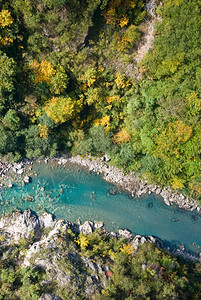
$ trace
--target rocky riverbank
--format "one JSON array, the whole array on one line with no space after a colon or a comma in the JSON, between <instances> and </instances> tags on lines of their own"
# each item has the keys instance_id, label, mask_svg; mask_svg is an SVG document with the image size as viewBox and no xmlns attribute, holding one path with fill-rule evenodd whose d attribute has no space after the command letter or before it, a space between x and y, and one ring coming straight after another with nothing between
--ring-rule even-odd
<instances>
[{"instance_id":1,"label":"rocky riverbank","mask_svg":"<svg viewBox=\"0 0 201 300\"><path fill-rule=\"evenodd\" d=\"M39 216L32 214L30 210L26 210L22 213L18 212L0 218L0 295L5 299L28 299L51 300L78 299L105 299L99 296L120 287L119 282L125 282L121 289L127 291L127 281L136 283L129 298L142 293L135 288L141 282L143 292L147 284L153 283L150 291L146 295L160 293L154 283L159 281L162 287L167 285L170 277L172 287L180 294L176 289L178 280L182 280L183 284L182 295L189 296L188 288L189 280L198 278L199 283L199 263L201 259L197 256L193 256L178 249L172 254L164 250L162 242L153 236L132 235L128 230L120 230L116 233L105 231L103 223L87 221L82 224L77 224L64 220L55 220L51 214L45 213ZM179 254L185 258L185 271L182 264L174 256ZM117 299L118 291L116 295L107 299ZM176 279L175 283L172 278L172 271ZM197 263L193 265L189 260ZM193 271L196 274L193 278Z\"/></svg>"},{"instance_id":2,"label":"rocky riverbank","mask_svg":"<svg viewBox=\"0 0 201 300\"><path fill-rule=\"evenodd\" d=\"M95 158L90 156L87 158L82 158L80 155L68 158L69 157L62 157L58 159L58 164L64 164L68 161L87 167L90 171L95 172L98 174L102 174L104 179L109 182L117 185L123 189L129 192L132 197L139 197L144 194L149 193L147 194L155 193L161 196L164 200L165 204L169 206L173 204L173 203L184 209L193 211L194 210L200 211L200 207L196 201L192 198L186 197L178 192L174 192L169 188L162 188L156 185L150 185L145 181L141 180L140 178L136 177L134 173L126 174L121 170L115 167L109 165L109 157L105 156L101 158Z\"/></svg>"},{"instance_id":3,"label":"rocky riverbank","mask_svg":"<svg viewBox=\"0 0 201 300\"><path fill-rule=\"evenodd\" d=\"M85 237L90 240L88 236L93 234L97 229L110 239L115 238L118 240L124 241L131 247L133 255L137 254L139 248L143 245L151 243L163 252L163 245L160 240L152 236L132 235L127 229L116 232L106 232L102 223L87 221L80 225L64 220L55 220L51 214L45 213L38 217L32 214L30 210L22 212L16 212L11 215L0 218L0 259L7 260L14 256L15 263L23 268L42 269L46 275L41 285L48 286L53 282L57 285L57 290L65 288L76 290L76 286L82 286L84 294L84 299L93 299L90 297L105 288L110 277L111 271L112 258L109 264L109 258L102 257L94 259L94 255L90 255L85 252L79 251L79 242L78 237ZM173 253L176 256L180 255L185 259L197 262L201 262L201 257L192 255L180 249L176 249ZM40 299L54 299L52 295L44 293ZM146 263L142 263L141 267L143 270L148 267ZM18 245L22 245L20 252L16 255Z\"/></svg>"},{"instance_id":4,"label":"rocky riverbank","mask_svg":"<svg viewBox=\"0 0 201 300\"><path fill-rule=\"evenodd\" d=\"M133 235L128 229L119 229L118 232L108 232L106 231L102 222L85 221L83 224L78 224L65 220L58 220L54 219L53 215L45 212L41 216L37 216L28 209L23 212L18 211L11 214L3 216L0 220L0 251L24 239L27 240L32 239L32 241L27 249L26 254L23 258L22 264L25 266L30 266L33 256L42 249L54 249L57 245L57 239L61 234L63 232L67 232L69 228L74 234L80 234L87 236L93 233L97 229L105 233L107 236L125 239L127 239L136 252L140 244L143 244L147 242L154 244L159 248L164 248L162 241L156 237L150 236ZM186 259L201 262L201 257L192 255L180 249L176 249L172 252L176 255L181 255ZM47 260L41 260L39 264L43 266L45 269L50 270L56 266L47 266L51 263ZM99 269L99 267L90 267L93 269ZM105 271L109 271L107 267ZM89 262L86 263L90 266ZM105 270L101 270L102 273Z\"/></svg>"},{"instance_id":5,"label":"rocky riverbank","mask_svg":"<svg viewBox=\"0 0 201 300\"><path fill-rule=\"evenodd\" d=\"M165 204L169 206L173 204L173 203L177 205L181 208L192 211L196 210L200 212L200 207L197 202L193 199L185 196L178 192L173 191L168 187L162 188L157 185L149 184L145 181L140 179L141 178L136 177L134 173L126 174L121 170L115 167L109 165L109 159L106 155L100 158L93 157L89 156L84 158L78 155L72 157L69 155L64 155L64 156L53 158L46 158L43 160L38 160L34 161L30 160L25 160L19 163L15 163L13 164L0 162L0 189L4 186L12 187L12 177L7 175L12 171L16 177L18 177L26 183L28 183L32 175L32 166L34 162L41 162L43 161L47 163L49 161L60 165L64 165L69 162L88 168L89 171L94 172L98 174L102 174L104 180L105 180L116 185L120 188L129 192L131 197L139 197L144 194L148 194L155 193L161 196L164 200ZM38 174L33 174L36 176Z\"/></svg>"},{"instance_id":6,"label":"rocky riverbank","mask_svg":"<svg viewBox=\"0 0 201 300\"><path fill-rule=\"evenodd\" d=\"M30 210L27 210L22 213L16 212L9 216L2 217L0 221L0 259L3 252L4 254L4 260L12 256L15 249L15 245L19 245L23 240L28 242L25 248L19 254L18 258L15 258L15 262L23 267L27 267L42 268L46 274L46 278L43 284L48 285L52 282L58 283L59 288L63 288L67 286L75 291L76 284L84 286L84 299L89 299L93 295L101 291L106 285L110 273L110 267L106 260L95 261L94 259L82 255L77 251L76 244L71 243L70 246L68 242L70 238L69 232L73 232L71 236L81 234L85 236L91 235L97 229L101 230L108 236L129 240L130 245L133 247L133 251L137 251L139 245L148 242L161 246L161 242L153 237L149 236L145 237L138 235L134 237L128 230L121 230L117 233L111 232L106 232L103 226L103 223L99 223L88 221L81 225L75 224L65 220L54 220L51 214L46 213L38 217L32 214ZM68 266L72 263L75 269L73 275L65 270L60 263L63 258L64 262L68 261ZM43 293L40 299L56 299L52 295ZM78 265L82 267L82 273L78 275ZM63 243L67 238L67 245L65 247L65 253Z\"/></svg>"}]
</instances>

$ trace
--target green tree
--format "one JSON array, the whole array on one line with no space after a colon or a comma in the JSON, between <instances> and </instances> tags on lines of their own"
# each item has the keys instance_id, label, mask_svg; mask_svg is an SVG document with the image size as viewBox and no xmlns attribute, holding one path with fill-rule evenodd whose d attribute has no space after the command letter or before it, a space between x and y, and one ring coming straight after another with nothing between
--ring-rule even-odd
<instances>
[{"instance_id":1,"label":"green tree","mask_svg":"<svg viewBox=\"0 0 201 300\"><path fill-rule=\"evenodd\" d=\"M20 127L20 119L16 111L12 109L9 109L5 116L4 117L2 121L5 127L7 127L12 130L14 131L19 129Z\"/></svg>"},{"instance_id":2,"label":"green tree","mask_svg":"<svg viewBox=\"0 0 201 300\"><path fill-rule=\"evenodd\" d=\"M12 100L14 92L14 80L16 72L16 65L13 59L8 57L6 54L1 51L0 52L0 110L1 112L3 108L7 101Z\"/></svg>"}]
</instances>

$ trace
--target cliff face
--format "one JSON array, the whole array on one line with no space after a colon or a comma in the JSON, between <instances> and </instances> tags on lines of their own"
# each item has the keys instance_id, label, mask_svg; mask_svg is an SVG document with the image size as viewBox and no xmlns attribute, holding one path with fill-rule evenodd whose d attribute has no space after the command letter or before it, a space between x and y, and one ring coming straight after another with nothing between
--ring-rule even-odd
<instances>
[{"instance_id":1,"label":"cliff face","mask_svg":"<svg viewBox=\"0 0 201 300\"><path fill-rule=\"evenodd\" d=\"M69 289L68 293L74 298L78 296L88 298L104 289L110 273L110 268L108 264L108 260L102 255L94 260L94 255L83 255L88 245L87 239L85 242L85 236L90 235L97 231L109 238L118 238L129 240L133 250L137 250L139 242L143 244L147 241L154 243L155 239L152 237L145 238L138 235L134 238L130 232L126 230L119 230L119 233L106 233L102 223L87 221L83 224L79 225L63 220L54 221L52 214L45 213L39 217L32 214L30 210L27 210L22 213L18 212L14 213L10 216L3 217L0 221L0 232L1 236L0 243L0 250L5 260L12 256L17 246L19 251L14 258L16 264L22 267L34 268L43 270L45 276L41 282L41 286L50 286L53 282L58 286L58 290ZM43 294L40 299L58 299L50 295Z\"/></svg>"},{"instance_id":2,"label":"cliff face","mask_svg":"<svg viewBox=\"0 0 201 300\"><path fill-rule=\"evenodd\" d=\"M161 281L161 285L165 287L168 283L169 278L174 270L175 274L172 285L175 295L181 292L188 294L188 283L195 271L191 264L184 269L173 256L163 250L161 242L151 236L144 237L139 235L134 236L127 230L119 230L118 233L106 232L102 222L87 221L83 224L79 225L63 220L56 221L51 214L46 213L38 217L32 214L29 209L23 213L17 212L0 219L0 293L1 299L39 299L43 300L76 299L105 299L103 295L107 295L109 299L126 299L130 296L141 296L141 289L136 291L136 286L140 281L143 290L150 281L149 289L144 293L148 296L158 292L158 296L152 299L159 299L160 292L153 282ZM196 284L196 278L192 284ZM120 292L121 298L117 298ZM181 280L183 285L180 287Z\"/></svg>"}]
</instances>

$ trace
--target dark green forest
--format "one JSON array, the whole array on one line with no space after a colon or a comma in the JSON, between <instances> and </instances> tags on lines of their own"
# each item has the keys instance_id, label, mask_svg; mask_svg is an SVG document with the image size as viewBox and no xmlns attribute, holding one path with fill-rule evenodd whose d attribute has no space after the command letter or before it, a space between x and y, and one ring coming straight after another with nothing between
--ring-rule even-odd
<instances>
[{"instance_id":1,"label":"dark green forest","mask_svg":"<svg viewBox=\"0 0 201 300\"><path fill-rule=\"evenodd\" d=\"M99 156L105 153L111 158L111 163L127 171L132 171L149 182L172 187L200 200L201 192L201 162L200 157L201 141L200 128L201 95L200 32L201 24L199 0L165 0L158 2L157 13L158 17L155 23L154 44L139 63L134 59L144 34L142 29L145 22L152 21L152 16L144 9L145 1L141 0L4 0L0 2L0 150L1 160L14 162L26 157L31 158L46 156L55 156L59 151L83 155L90 154ZM128 65L133 65L132 72L126 72Z\"/></svg>"}]
</instances>

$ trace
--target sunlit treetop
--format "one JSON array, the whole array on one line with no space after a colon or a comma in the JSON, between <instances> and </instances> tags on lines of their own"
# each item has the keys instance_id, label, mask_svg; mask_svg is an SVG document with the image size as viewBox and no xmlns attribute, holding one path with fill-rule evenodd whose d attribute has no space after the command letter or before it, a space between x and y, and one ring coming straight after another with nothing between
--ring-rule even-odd
<instances>
[{"instance_id":1,"label":"sunlit treetop","mask_svg":"<svg viewBox=\"0 0 201 300\"><path fill-rule=\"evenodd\" d=\"M46 114L56 123L63 123L70 119L73 115L74 109L74 104L71 98L69 97L53 97L51 100L46 103L45 110Z\"/></svg>"},{"instance_id":2,"label":"sunlit treetop","mask_svg":"<svg viewBox=\"0 0 201 300\"><path fill-rule=\"evenodd\" d=\"M121 144L129 142L131 140L131 136L130 135L125 128L123 128L113 136L113 142L118 144L121 145Z\"/></svg>"},{"instance_id":3,"label":"sunlit treetop","mask_svg":"<svg viewBox=\"0 0 201 300\"><path fill-rule=\"evenodd\" d=\"M49 84L51 76L55 74L56 72L56 71L52 65L48 61L44 60L40 63L38 63L35 59L31 65L31 69L32 67L36 76L35 77L35 83L43 82L44 81Z\"/></svg>"},{"instance_id":4,"label":"sunlit treetop","mask_svg":"<svg viewBox=\"0 0 201 300\"><path fill-rule=\"evenodd\" d=\"M0 13L0 26L1 28L5 28L6 26L10 26L13 22L14 21L12 17L10 12L7 10L1 10Z\"/></svg>"}]
</instances>

